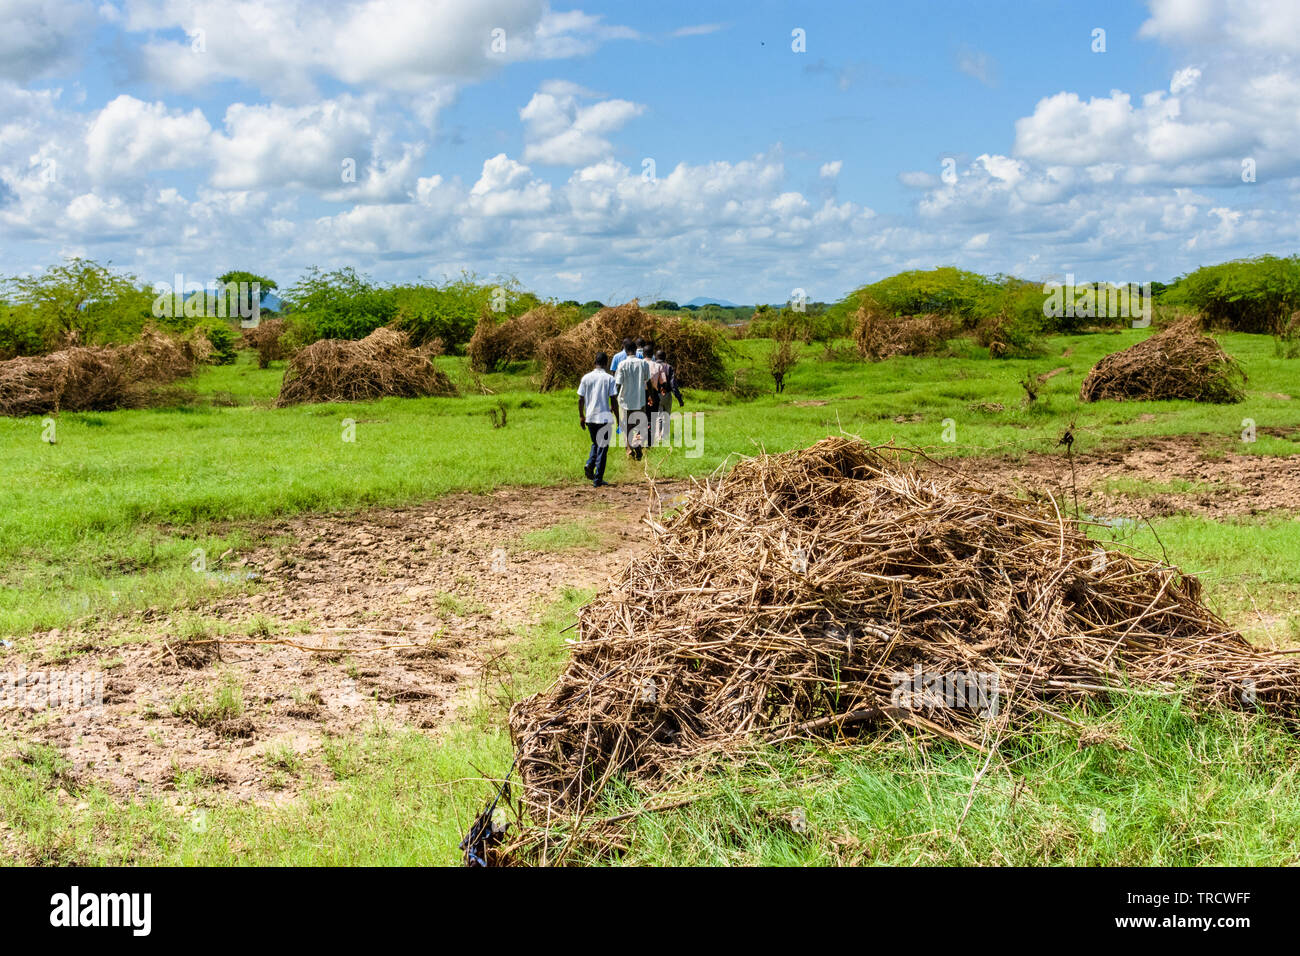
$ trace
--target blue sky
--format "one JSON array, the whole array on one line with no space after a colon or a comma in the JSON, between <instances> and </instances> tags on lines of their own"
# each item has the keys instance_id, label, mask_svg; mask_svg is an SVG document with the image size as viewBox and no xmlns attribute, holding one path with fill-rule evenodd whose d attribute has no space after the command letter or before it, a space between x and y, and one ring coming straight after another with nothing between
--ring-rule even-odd
<instances>
[{"instance_id":1,"label":"blue sky","mask_svg":"<svg viewBox=\"0 0 1300 956\"><path fill-rule=\"evenodd\" d=\"M308 266L354 265L383 282L451 274L512 275L541 294L580 300L712 296L743 302L784 300L796 287L821 300L901 269L953 264L983 272L1147 281L1234 256L1296 252L1300 179L1300 5L1289 0L1158 0L1083 4L1054 0L1012 2L547 4L541 0L366 0L324 4L293 0L0 0L0 271L21 274L76 253L110 261L152 283L246 267L289 283ZM792 30L803 30L806 50L792 50Z\"/></svg>"}]
</instances>

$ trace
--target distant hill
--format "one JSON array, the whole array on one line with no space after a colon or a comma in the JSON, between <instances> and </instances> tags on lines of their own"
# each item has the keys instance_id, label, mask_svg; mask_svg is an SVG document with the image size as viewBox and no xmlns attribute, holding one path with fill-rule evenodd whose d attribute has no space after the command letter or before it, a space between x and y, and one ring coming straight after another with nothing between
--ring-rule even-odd
<instances>
[{"instance_id":1,"label":"distant hill","mask_svg":"<svg viewBox=\"0 0 1300 956\"><path fill-rule=\"evenodd\" d=\"M682 305L701 307L707 305L715 305L726 308L737 308L737 304L726 300L704 297L695 297Z\"/></svg>"}]
</instances>

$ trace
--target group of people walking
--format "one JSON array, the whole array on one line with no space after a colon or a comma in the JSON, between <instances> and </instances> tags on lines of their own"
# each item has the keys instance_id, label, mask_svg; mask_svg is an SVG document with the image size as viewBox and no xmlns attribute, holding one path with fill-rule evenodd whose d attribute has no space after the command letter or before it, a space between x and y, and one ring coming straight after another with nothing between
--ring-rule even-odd
<instances>
[{"instance_id":1,"label":"group of people walking","mask_svg":"<svg viewBox=\"0 0 1300 956\"><path fill-rule=\"evenodd\" d=\"M582 378L578 387L580 425L589 432L591 446L583 472L596 488L603 486L608 452L613 436L621 434L629 457L640 461L646 449L670 439L670 417L674 397L679 407L684 404L674 368L667 360L665 352L645 340L626 338L621 350L611 358L603 351L595 355L594 368Z\"/></svg>"}]
</instances>

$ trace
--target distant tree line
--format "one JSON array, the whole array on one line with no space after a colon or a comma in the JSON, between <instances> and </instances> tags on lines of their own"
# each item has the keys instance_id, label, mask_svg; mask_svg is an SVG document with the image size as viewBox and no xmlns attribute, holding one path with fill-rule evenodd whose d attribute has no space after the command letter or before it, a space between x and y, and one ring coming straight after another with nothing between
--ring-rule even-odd
<instances>
[{"instance_id":1,"label":"distant tree line","mask_svg":"<svg viewBox=\"0 0 1300 956\"><path fill-rule=\"evenodd\" d=\"M1029 349L1039 333L1068 332L1125 320L1092 311L1048 314L1044 284L1006 275L986 276L952 267L903 272L863 286L836 303L789 302L782 306L683 306L666 298L651 303L650 311L692 313L701 320L733 325L748 320L751 335L826 342L850 333L859 310L867 307L894 316L936 314L951 318L960 330L994 327L1003 341ZM133 275L84 258L70 258L37 274L0 281L0 358L39 354L72 344L108 344L132 340L149 323L177 333L202 325L217 339L234 340L230 312L221 313L217 293L173 290L174 301L160 311L158 293ZM283 292L281 303L290 347L326 338L356 339L388 324L408 332L416 344L440 339L449 351L463 351L481 316L509 319L544 302L513 279L493 283L468 273L438 282L382 284L349 267L325 271L313 267ZM1156 303L1200 314L1217 327L1294 338L1300 334L1300 257L1268 255L1201 267L1168 283L1152 281L1148 286ZM274 279L247 270L230 270L217 277L212 286L256 282L263 294L280 288ZM603 302L568 300L562 304L578 308L585 317L605 307Z\"/></svg>"}]
</instances>

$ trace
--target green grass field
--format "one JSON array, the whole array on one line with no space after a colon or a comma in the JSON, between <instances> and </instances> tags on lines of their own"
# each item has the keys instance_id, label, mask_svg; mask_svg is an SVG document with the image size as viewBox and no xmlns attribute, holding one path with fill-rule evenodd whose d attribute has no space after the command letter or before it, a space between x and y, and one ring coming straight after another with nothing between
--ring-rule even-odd
<instances>
[{"instance_id":1,"label":"green grass field","mask_svg":"<svg viewBox=\"0 0 1300 956\"><path fill-rule=\"evenodd\" d=\"M62 415L48 444L42 418L0 419L0 480L7 492L0 538L0 631L17 635L64 625L88 616L192 601L211 590L188 573L196 547L213 556L245 542L259 520L292 513L406 504L451 492L580 481L584 444L570 393L537 394L527 371L486 377L496 395L271 408L283 364L260 371L245 352L237 365L209 369L196 380L198 394L241 404ZM960 358L902 358L878 364L805 358L789 377L786 392L743 403L688 388L686 412L698 412L699 457L688 457L684 448L653 456L653 471L663 477L708 473L735 456L800 447L837 431L929 449L933 456L1052 451L1066 423L1077 423L1078 452L1127 438L1204 432L1238 436L1247 417L1261 429L1300 426L1300 400L1282 398L1294 384L1295 362L1274 357L1272 341L1262 336L1224 335L1224 344L1244 362L1250 374L1248 401L1235 406L1202 406L1187 402L1079 404L1075 395L1082 377L1099 357L1135 341L1143 332L1050 338L1046 358L993 362L974 349ZM1064 366L1071 370L1048 380L1036 404L1022 410L1020 378ZM1261 433L1248 454L1287 454L1300 450L1300 436L1282 439ZM736 364L762 370L766 341L737 342ZM501 400L510 408L508 427L494 430L487 412ZM627 464L613 455L611 480L631 480ZM454 377L464 379L463 359L445 359ZM971 409L977 403L1001 403L1005 411ZM346 420L355 421L354 441L344 442ZM944 442L945 419L955 442Z\"/></svg>"},{"instance_id":2,"label":"green grass field","mask_svg":"<svg viewBox=\"0 0 1300 956\"><path fill-rule=\"evenodd\" d=\"M0 419L0 479L6 492L0 527L0 629L22 653L49 631L145 609L178 610L250 586L233 579L217 587L190 570L197 548L210 557L250 545L275 516L410 504L456 491L580 482L585 445L570 392L538 394L528 368L485 377L494 395L471 394L463 359L442 359L465 397L274 409L282 366L260 371L245 352L236 365L206 370L194 383L200 400L183 408L59 415L52 445L42 418ZM869 744L757 752L749 762L695 784L689 806L635 817L625 862L637 864L850 863L1276 864L1297 862L1300 831L1295 739L1271 723L1240 715L1198 714L1176 699L1075 713L1104 742L1083 749L1060 725L1037 727L974 786L982 762L945 746L921 748L900 734ZM330 779L304 782L302 797L280 809L236 804L214 797L201 779L178 775L174 799L122 803L75 776L56 751L15 742L20 755L0 763L0 817L22 863L120 862L310 864L455 862L457 840L490 790L477 777L505 771L511 753L502 710L489 693L443 735L388 729L329 742L323 753ZM996 362L965 344L956 356L869 363L820 359L809 346L782 394L745 401L687 388L686 413L698 412L702 455L689 458L682 447L651 453L649 471L664 478L708 473L740 455L796 448L838 431L924 448L933 456L1054 452L1063 428L1074 425L1078 452L1159 434L1239 435L1247 417L1262 431L1245 455L1300 453L1297 361L1278 358L1268 337L1228 334L1220 341L1249 371L1248 401L1236 406L1202 406L1186 402L1079 404L1078 383L1095 361L1148 333L1127 332L1050 338L1044 358ZM1169 558L1206 579L1210 604L1253 637L1288 646L1300 640L1300 524L1292 515L1263 515L1222 522L1183 515L1123 532L1128 544ZM585 595L562 593L510 655L512 687L543 687L564 663L563 628ZM537 551L600 546L599 532L570 523L522 542ZM767 341L741 341L732 362L762 378ZM1063 367L1024 408L1021 378ZM276 773L303 775L301 754L274 754ZM611 456L611 482L641 480L623 456ZM639 798L627 790L609 796L609 814L634 810ZM487 412L500 401L510 409L507 428L494 429Z\"/></svg>"}]
</instances>

